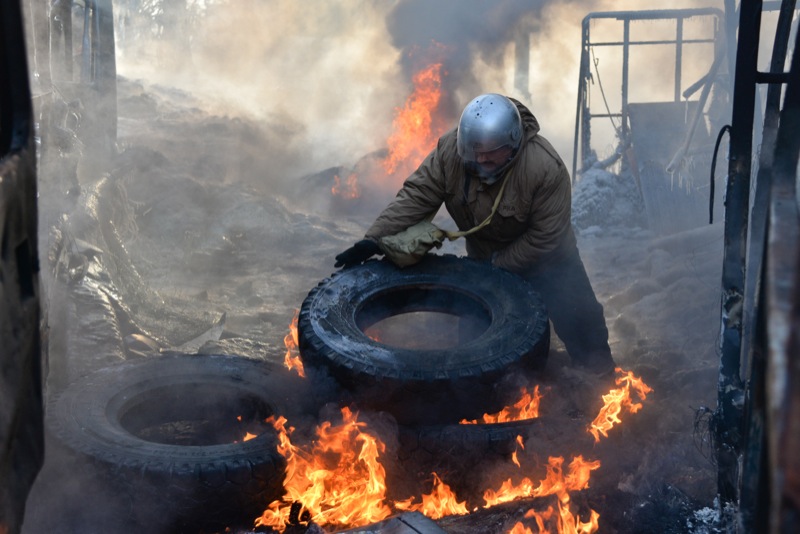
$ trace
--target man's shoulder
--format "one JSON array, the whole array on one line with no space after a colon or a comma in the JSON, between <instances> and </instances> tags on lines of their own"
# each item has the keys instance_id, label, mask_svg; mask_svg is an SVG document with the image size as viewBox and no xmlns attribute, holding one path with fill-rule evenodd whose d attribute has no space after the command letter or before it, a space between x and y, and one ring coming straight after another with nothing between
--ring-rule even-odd
<instances>
[{"instance_id":1,"label":"man's shoulder","mask_svg":"<svg viewBox=\"0 0 800 534\"><path fill-rule=\"evenodd\" d=\"M528 159L528 161L539 165L548 166L553 165L559 167L564 167L563 160L557 151L547 139L541 135L538 134L528 141L525 151L525 155Z\"/></svg>"},{"instance_id":2,"label":"man's shoulder","mask_svg":"<svg viewBox=\"0 0 800 534\"><path fill-rule=\"evenodd\" d=\"M454 127L449 130L440 136L438 143L439 150L446 150L454 152L456 151L457 137L457 127Z\"/></svg>"},{"instance_id":3,"label":"man's shoulder","mask_svg":"<svg viewBox=\"0 0 800 534\"><path fill-rule=\"evenodd\" d=\"M444 168L444 174L452 179L455 170L461 167L461 160L458 154L457 147L457 138L456 129L453 128L441 136L437 144L436 151Z\"/></svg>"}]
</instances>

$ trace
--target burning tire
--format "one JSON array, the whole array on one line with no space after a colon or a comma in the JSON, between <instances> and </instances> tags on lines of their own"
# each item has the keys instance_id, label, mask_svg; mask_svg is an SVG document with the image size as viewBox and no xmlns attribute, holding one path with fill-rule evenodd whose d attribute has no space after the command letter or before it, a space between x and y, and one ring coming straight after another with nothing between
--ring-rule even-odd
<instances>
[{"instance_id":1,"label":"burning tire","mask_svg":"<svg viewBox=\"0 0 800 534\"><path fill-rule=\"evenodd\" d=\"M171 355L129 362L99 370L72 384L50 405L47 416L49 430L72 454L90 460L102 480L113 488L116 496L133 504L134 521L144 513L150 533L159 521L166 521L165 531L183 531L197 527L218 528L251 523L271 501L281 496L285 462L276 449L277 437L271 425L264 421L271 415L286 415L290 392L294 400L302 384L293 383L293 374L270 366L265 362L229 356L205 355Z\"/></svg>"},{"instance_id":2,"label":"burning tire","mask_svg":"<svg viewBox=\"0 0 800 534\"><path fill-rule=\"evenodd\" d=\"M312 290L302 304L298 322L300 356L308 367L326 369L343 385L356 393L360 403L367 407L389 411L403 424L449 423L499 409L509 400L509 388L503 386L503 377L523 369L536 369L544 366L549 348L550 335L548 319L543 302L529 284L518 276L485 263L453 256L429 255L416 265L400 270L387 260L373 261L335 273ZM425 337L424 329L432 329L432 335Z\"/></svg>"},{"instance_id":3,"label":"burning tire","mask_svg":"<svg viewBox=\"0 0 800 534\"><path fill-rule=\"evenodd\" d=\"M495 424L404 426L398 427L398 440L399 444L397 458L401 477L406 473L437 473L461 498L470 501L470 507L481 505L480 498L485 487L485 470L501 465L508 465L513 452L521 448L517 441L519 435L526 442L543 428L539 420L533 420Z\"/></svg>"}]
</instances>

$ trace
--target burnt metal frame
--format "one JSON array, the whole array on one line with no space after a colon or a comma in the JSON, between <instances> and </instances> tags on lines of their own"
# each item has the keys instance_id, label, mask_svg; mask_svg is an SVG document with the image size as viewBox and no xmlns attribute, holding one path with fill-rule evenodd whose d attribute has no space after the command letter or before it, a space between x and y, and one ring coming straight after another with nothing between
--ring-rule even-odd
<instances>
[{"instance_id":1,"label":"burnt metal frame","mask_svg":"<svg viewBox=\"0 0 800 534\"><path fill-rule=\"evenodd\" d=\"M766 294L769 346L765 347L769 352L766 376L771 387L767 388L766 417L768 424L767 453L771 474L769 481L769 524L772 532L792 532L800 520L800 405L800 316L800 230L797 200L797 170L800 151L800 138L797 134L800 129L800 32L796 38L793 56L776 140L770 204L769 243L767 253Z\"/></svg>"},{"instance_id":2,"label":"burnt metal frame","mask_svg":"<svg viewBox=\"0 0 800 534\"><path fill-rule=\"evenodd\" d=\"M687 44L717 43L717 35L709 39L683 39L683 19L701 16L717 16L717 28L724 17L723 11L715 8L698 8L691 9L597 12L588 14L582 21L582 42L573 153L572 176L574 182L578 171L578 154L580 153L583 167L592 154L591 143L591 121L596 118L610 118L619 117L621 121L620 130L617 134L623 146L628 140L628 108L629 50L631 46L642 45L675 45L675 65L674 102L680 102L682 96L687 98L699 88L700 81L681 93L683 46ZM590 50L596 46L621 46L623 55L621 88L622 94L621 110L617 113L591 113L588 101L588 88L592 78L589 56ZM676 19L676 36L674 40L654 40L634 41L630 40L630 22L635 21ZM590 22L595 19L614 19L623 21L623 41L592 42L590 35Z\"/></svg>"},{"instance_id":3,"label":"burnt metal frame","mask_svg":"<svg viewBox=\"0 0 800 534\"><path fill-rule=\"evenodd\" d=\"M800 371L797 360L800 349L800 288L798 277L800 262L800 237L796 191L800 120L800 39L796 45L790 73L783 72L792 20L797 1L768 2L745 0L740 5L726 203L724 256L723 260L718 405L713 421L718 469L718 488L722 504L739 505L738 532L791 532L800 517L800 456L797 452L800 445ZM754 202L750 210L750 186L757 84L769 84ZM762 11L780 9L770 73L758 72L757 60ZM736 32L734 0L726 0L727 30L730 44ZM783 108L779 113L781 85L786 84Z\"/></svg>"}]
</instances>

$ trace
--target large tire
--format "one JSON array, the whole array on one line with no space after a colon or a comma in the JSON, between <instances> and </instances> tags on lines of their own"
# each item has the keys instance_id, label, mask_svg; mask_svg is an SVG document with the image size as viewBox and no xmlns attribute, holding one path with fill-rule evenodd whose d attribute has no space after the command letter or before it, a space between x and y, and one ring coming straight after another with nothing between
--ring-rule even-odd
<instances>
[{"instance_id":1,"label":"large tire","mask_svg":"<svg viewBox=\"0 0 800 534\"><path fill-rule=\"evenodd\" d=\"M169 355L128 362L100 370L73 383L50 404L47 417L49 431L77 458L88 459L99 477L112 488L116 498L133 502L132 517L123 520L143 519L148 532L195 531L237 525L251 525L271 501L281 497L285 460L277 453L277 433L263 420L272 414L292 416L285 410L303 404L300 380L293 385L293 375L259 361L230 356L208 355ZM246 430L259 435L244 442Z\"/></svg>"},{"instance_id":2,"label":"large tire","mask_svg":"<svg viewBox=\"0 0 800 534\"><path fill-rule=\"evenodd\" d=\"M515 391L503 386L503 377L519 370L544 367L550 339L548 318L541 298L525 280L509 272L481 262L453 256L428 255L418 264L400 270L387 260L373 261L335 273L312 290L302 304L298 322L300 356L308 367L326 369L367 407L391 412L401 424L419 424L455 422L501 408ZM428 349L390 346L366 336L365 330L383 319L404 313L417 311L439 312L454 315L478 327L473 338L449 347Z\"/></svg>"}]
</instances>

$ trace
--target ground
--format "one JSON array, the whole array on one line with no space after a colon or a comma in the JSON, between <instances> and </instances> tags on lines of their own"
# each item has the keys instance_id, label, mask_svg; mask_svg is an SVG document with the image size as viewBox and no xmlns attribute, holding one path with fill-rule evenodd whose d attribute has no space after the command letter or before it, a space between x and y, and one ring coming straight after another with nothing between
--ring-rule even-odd
<instances>
[{"instance_id":1,"label":"ground","mask_svg":"<svg viewBox=\"0 0 800 534\"><path fill-rule=\"evenodd\" d=\"M361 199L343 199L330 195L334 168L307 177L275 175L268 159L276 151L274 135L263 125L241 118L214 116L183 103L186 95L123 80L120 101L120 158L111 174L124 205L114 231L144 285L176 313L183 311L210 327L222 316L225 324L213 338L186 344L183 349L213 350L281 362L289 324L309 290L333 272L334 255L358 240L389 195L364 183ZM722 225L709 225L666 237L648 232L631 189L623 180L603 171L592 171L575 186L575 221L581 253L599 300L604 305L612 350L619 366L642 378L653 390L638 413L622 415L623 423L597 444L586 434L576 441L570 429L600 406L600 392L593 378L571 367L560 343L555 339L543 383L546 388L540 414L552 427L532 437L521 461L529 476L540 476L545 455L577 456L602 461L587 489L572 496L582 510L598 510L602 532L707 532L714 520L715 475L706 425L716 400L718 314L722 250ZM85 485L81 466L69 463L49 446L49 456L28 504L24 533L125 531L117 516L129 503L115 503L102 487ZM114 359L146 354L154 348L139 338L127 338L104 357L71 351L69 342L55 345L51 353L50 400L74 378ZM86 199L96 177L78 176L84 194L67 196L57 184L61 178L56 171L44 178L42 226L43 250L57 249L60 212L71 216L87 207ZM447 532L505 532L529 508L543 505L526 501L438 521ZM480 471L481 483L491 487L507 476L519 476L520 470L506 462L467 468ZM68 329L81 323L51 288L51 312ZM152 324L150 342L170 340ZM460 254L459 244L448 244L441 252ZM125 315L148 325L132 308ZM45 261L48 279L56 264ZM66 339L86 337L78 330Z\"/></svg>"}]
</instances>

